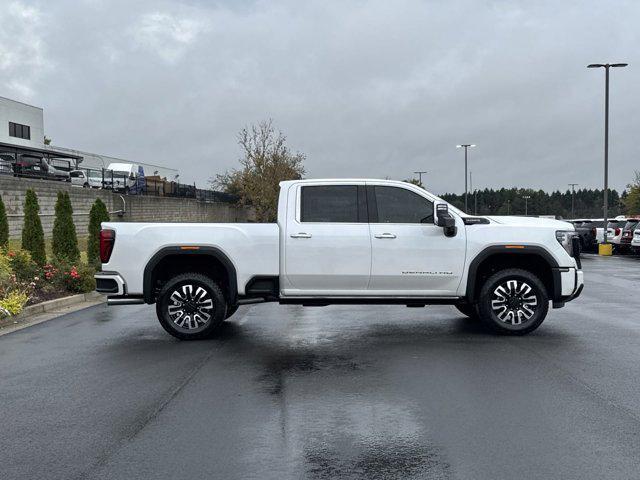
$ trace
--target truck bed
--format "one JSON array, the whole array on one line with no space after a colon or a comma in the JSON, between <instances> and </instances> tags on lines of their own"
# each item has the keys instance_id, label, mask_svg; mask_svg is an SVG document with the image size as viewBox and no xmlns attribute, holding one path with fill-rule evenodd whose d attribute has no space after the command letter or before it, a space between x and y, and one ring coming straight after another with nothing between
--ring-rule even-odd
<instances>
[{"instance_id":1,"label":"truck bed","mask_svg":"<svg viewBox=\"0 0 640 480\"><path fill-rule=\"evenodd\" d=\"M238 287L238 294L244 294L244 287L250 278L257 275L279 275L279 228L277 224L222 223L147 223L107 222L102 224L102 228L114 229L116 234L114 251L108 263L102 265L102 271L110 271L110 265L118 265L117 270L126 282L129 295L143 294L143 272L139 270L161 249L170 246L208 246L218 248L233 262L237 273Z\"/></svg>"}]
</instances>

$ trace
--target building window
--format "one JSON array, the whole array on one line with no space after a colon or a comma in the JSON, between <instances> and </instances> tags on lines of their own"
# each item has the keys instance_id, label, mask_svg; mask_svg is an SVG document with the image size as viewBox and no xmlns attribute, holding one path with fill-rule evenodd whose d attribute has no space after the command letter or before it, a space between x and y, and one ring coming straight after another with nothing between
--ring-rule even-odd
<instances>
[{"instance_id":1,"label":"building window","mask_svg":"<svg viewBox=\"0 0 640 480\"><path fill-rule=\"evenodd\" d=\"M30 126L26 125L18 124L13 122L9 122L9 135L13 137L21 138L23 139L30 140Z\"/></svg>"}]
</instances>

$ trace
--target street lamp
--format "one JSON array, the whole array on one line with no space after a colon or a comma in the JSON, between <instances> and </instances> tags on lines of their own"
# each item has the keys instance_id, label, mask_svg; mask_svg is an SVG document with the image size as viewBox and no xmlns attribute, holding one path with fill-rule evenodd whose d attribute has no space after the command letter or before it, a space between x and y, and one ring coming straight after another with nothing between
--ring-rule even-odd
<instances>
[{"instance_id":1,"label":"street lamp","mask_svg":"<svg viewBox=\"0 0 640 480\"><path fill-rule=\"evenodd\" d=\"M528 195L526 195L521 198L525 199L525 216L529 215L528 214L528 201L531 197Z\"/></svg>"},{"instance_id":2,"label":"street lamp","mask_svg":"<svg viewBox=\"0 0 640 480\"><path fill-rule=\"evenodd\" d=\"M607 245L607 236L608 196L608 148L609 98L609 68L627 67L628 63L618 63L608 64L589 64L587 68L605 68L605 126L604 149L604 210L603 214L604 218L604 223L603 244Z\"/></svg>"},{"instance_id":3,"label":"street lamp","mask_svg":"<svg viewBox=\"0 0 640 480\"><path fill-rule=\"evenodd\" d=\"M414 174L418 174L419 176L419 181L420 187L423 187L424 189L422 182L422 174L424 174L429 173L426 171L415 171Z\"/></svg>"},{"instance_id":4,"label":"street lamp","mask_svg":"<svg viewBox=\"0 0 640 480\"><path fill-rule=\"evenodd\" d=\"M574 206L575 186L580 185L576 183L570 183L567 185L571 186L572 191L571 202L571 217L573 221L575 219Z\"/></svg>"},{"instance_id":5,"label":"street lamp","mask_svg":"<svg viewBox=\"0 0 640 480\"><path fill-rule=\"evenodd\" d=\"M456 145L456 148L464 148L465 156L465 213L467 212L467 208L468 186L467 188L468 175L467 171L468 167L468 148L472 148L476 146L475 144L459 144L461 145Z\"/></svg>"}]
</instances>

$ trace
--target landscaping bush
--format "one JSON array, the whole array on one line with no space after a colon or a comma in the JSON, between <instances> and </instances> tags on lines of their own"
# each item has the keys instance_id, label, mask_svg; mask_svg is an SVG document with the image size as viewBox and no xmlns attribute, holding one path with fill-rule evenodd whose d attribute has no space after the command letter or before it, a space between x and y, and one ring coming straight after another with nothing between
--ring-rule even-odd
<instances>
[{"instance_id":1,"label":"landscaping bush","mask_svg":"<svg viewBox=\"0 0 640 480\"><path fill-rule=\"evenodd\" d=\"M8 248L9 232L9 227L4 202L0 196L0 248Z\"/></svg>"},{"instance_id":2,"label":"landscaping bush","mask_svg":"<svg viewBox=\"0 0 640 480\"><path fill-rule=\"evenodd\" d=\"M46 262L45 243L43 230L39 215L40 208L38 203L37 196L32 189L27 189L24 206L24 224L22 232L22 248L30 253L33 260L38 265L43 266Z\"/></svg>"},{"instance_id":3,"label":"landscaping bush","mask_svg":"<svg viewBox=\"0 0 640 480\"><path fill-rule=\"evenodd\" d=\"M100 268L99 245L99 234L101 227L101 223L110 220L107 208L103 201L99 198L95 200L90 211L90 216L88 228L87 257L88 263L96 268Z\"/></svg>"},{"instance_id":4,"label":"landscaping bush","mask_svg":"<svg viewBox=\"0 0 640 480\"><path fill-rule=\"evenodd\" d=\"M11 266L10 260L8 256L1 252L0 253L0 296L4 295L11 287L14 283L14 275Z\"/></svg>"},{"instance_id":5,"label":"landscaping bush","mask_svg":"<svg viewBox=\"0 0 640 480\"><path fill-rule=\"evenodd\" d=\"M53 263L45 265L44 270L44 275L45 279L53 284L56 288L66 290L73 293L86 293L95 290L95 281L94 277L95 269L90 266L83 263L75 263L57 259Z\"/></svg>"},{"instance_id":6,"label":"landscaping bush","mask_svg":"<svg viewBox=\"0 0 640 480\"><path fill-rule=\"evenodd\" d=\"M18 282L24 282L29 283L40 280L41 274L41 270L28 252L24 250L16 250L7 252L7 256L10 267Z\"/></svg>"},{"instance_id":7,"label":"landscaping bush","mask_svg":"<svg viewBox=\"0 0 640 480\"><path fill-rule=\"evenodd\" d=\"M12 315L16 315L20 313L23 309L29 299L28 293L18 290L11 290L4 298L0 299L0 314L3 316Z\"/></svg>"},{"instance_id":8,"label":"landscaping bush","mask_svg":"<svg viewBox=\"0 0 640 480\"><path fill-rule=\"evenodd\" d=\"M52 246L53 256L58 259L65 259L71 262L77 262L80 256L76 231L72 216L73 210L68 192L59 191L57 197L55 208L55 217L53 229Z\"/></svg>"}]
</instances>

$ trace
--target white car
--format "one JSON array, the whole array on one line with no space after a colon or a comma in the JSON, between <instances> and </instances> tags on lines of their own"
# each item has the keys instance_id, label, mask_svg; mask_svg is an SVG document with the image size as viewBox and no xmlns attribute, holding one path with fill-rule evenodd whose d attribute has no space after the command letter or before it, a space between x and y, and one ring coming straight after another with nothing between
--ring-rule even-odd
<instances>
[{"instance_id":1,"label":"white car","mask_svg":"<svg viewBox=\"0 0 640 480\"><path fill-rule=\"evenodd\" d=\"M100 172L96 172L79 170L74 170L70 172L71 185L78 186L86 188L102 188L102 176Z\"/></svg>"},{"instance_id":2,"label":"white car","mask_svg":"<svg viewBox=\"0 0 640 480\"><path fill-rule=\"evenodd\" d=\"M640 254L640 223L639 223L634 231L633 238L631 243L631 247L634 254Z\"/></svg>"},{"instance_id":3,"label":"white car","mask_svg":"<svg viewBox=\"0 0 640 480\"><path fill-rule=\"evenodd\" d=\"M608 220L607 227L607 239L609 243L619 244L622 236L622 230L627 220L625 216L619 216L614 219ZM604 235L604 229L600 227L596 229L596 235L597 243L603 243ZM613 240L617 240L614 242Z\"/></svg>"},{"instance_id":4,"label":"white car","mask_svg":"<svg viewBox=\"0 0 640 480\"><path fill-rule=\"evenodd\" d=\"M323 306L331 304L396 304L418 307L434 304L454 304L463 314L478 318L489 328L501 334L520 335L536 330L546 316L551 302L556 309L580 295L584 284L579 255L579 240L569 222L528 217L471 217L416 185L388 180L340 180L290 180L280 184L277 224L239 224L103 223L100 235L101 272L96 275L97 291L108 295L108 304L155 303L159 321L167 332L181 339L198 339L212 334L242 304L269 301L307 306Z\"/></svg>"}]
</instances>

